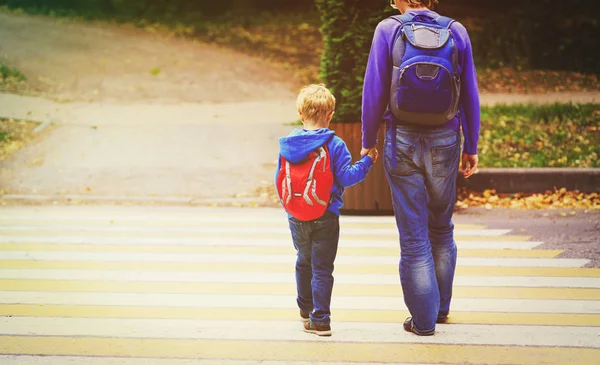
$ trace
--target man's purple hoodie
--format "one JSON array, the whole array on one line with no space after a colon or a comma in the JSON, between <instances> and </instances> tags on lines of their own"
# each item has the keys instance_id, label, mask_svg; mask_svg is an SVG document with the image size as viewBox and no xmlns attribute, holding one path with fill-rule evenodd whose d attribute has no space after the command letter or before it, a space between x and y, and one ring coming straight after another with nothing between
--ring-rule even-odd
<instances>
[{"instance_id":1,"label":"man's purple hoodie","mask_svg":"<svg viewBox=\"0 0 600 365\"><path fill-rule=\"evenodd\" d=\"M388 18L379 23L375 31L365 76L364 81L362 111L362 127L363 135L362 144L364 148L373 148L376 144L381 121L385 120L389 123L403 124L404 122L395 119L388 107L390 99L390 93L392 73L392 52L394 40L401 28L401 24L395 20ZM480 105L475 65L473 60L471 43L466 28L458 22L454 22L450 28L453 33L459 55L459 70L461 77L461 87L459 115L442 126L457 131L461 125L464 137L464 152L468 154L477 154L480 125ZM440 15L430 10L411 10L406 13L413 15L425 15L435 19Z\"/></svg>"}]
</instances>

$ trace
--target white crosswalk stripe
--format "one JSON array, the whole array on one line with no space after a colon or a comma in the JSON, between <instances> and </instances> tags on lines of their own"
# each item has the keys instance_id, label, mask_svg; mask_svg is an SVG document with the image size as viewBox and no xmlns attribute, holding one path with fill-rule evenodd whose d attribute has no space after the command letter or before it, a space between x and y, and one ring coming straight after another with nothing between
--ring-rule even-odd
<instances>
[{"instance_id":1,"label":"white crosswalk stripe","mask_svg":"<svg viewBox=\"0 0 600 365\"><path fill-rule=\"evenodd\" d=\"M204 238L142 237L136 236L118 237L78 236L35 236L20 235L16 236L0 236L0 243L15 243L32 242L50 244L75 244L98 245L171 245L194 246L240 246L240 238L230 238L219 236ZM487 241L483 240L477 241L463 240L459 237L456 241L458 248L467 249L533 249L544 242L528 241ZM284 237L280 239L249 237L244 238L243 244L255 247L290 247L292 241L290 237ZM344 241L344 247L360 247L383 248L398 247L397 240L381 241L357 240L353 239Z\"/></svg>"},{"instance_id":2,"label":"white crosswalk stripe","mask_svg":"<svg viewBox=\"0 0 600 365\"><path fill-rule=\"evenodd\" d=\"M224 209L160 207L5 207L0 210L0 363L10 365L143 364L172 365L204 364L227 365L298 365L482 363L491 364L595 364L600 355L600 270L583 268L589 260L555 258L561 252L538 250L542 244L504 229L495 229L458 222L456 232L459 257L450 324L438 324L435 336L423 338L403 331L402 321L408 315L397 274L399 253L394 217L341 217L340 253L336 261L335 283L332 304L332 338L320 338L303 332L295 303L294 256L286 216L278 209Z\"/></svg>"}]
</instances>

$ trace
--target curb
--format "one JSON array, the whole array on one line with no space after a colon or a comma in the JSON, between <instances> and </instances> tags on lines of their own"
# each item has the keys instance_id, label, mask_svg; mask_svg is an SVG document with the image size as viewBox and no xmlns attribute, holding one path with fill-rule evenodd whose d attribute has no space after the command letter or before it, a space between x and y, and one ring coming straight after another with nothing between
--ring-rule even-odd
<instances>
[{"instance_id":1,"label":"curb","mask_svg":"<svg viewBox=\"0 0 600 365\"><path fill-rule=\"evenodd\" d=\"M600 192L600 168L487 168L485 169L479 169L476 174L466 179L459 175L458 185L476 191L482 191L490 189L494 189L499 193L541 193L550 190L565 188L570 191L575 190L586 193Z\"/></svg>"},{"instance_id":2,"label":"curb","mask_svg":"<svg viewBox=\"0 0 600 365\"><path fill-rule=\"evenodd\" d=\"M225 197L215 198L196 198L188 196L180 197L156 196L113 196L91 195L79 195L75 194L61 195L10 194L0 195L0 199L13 202L46 203L58 204L67 203L97 203L120 204L154 204L177 205L204 206L217 205L230 206L259 204L260 205L267 203L266 199L259 197L236 197L229 198Z\"/></svg>"},{"instance_id":3,"label":"curb","mask_svg":"<svg viewBox=\"0 0 600 365\"><path fill-rule=\"evenodd\" d=\"M52 121L50 120L46 120L38 126L32 132L38 134L43 131L47 128L52 124Z\"/></svg>"}]
</instances>

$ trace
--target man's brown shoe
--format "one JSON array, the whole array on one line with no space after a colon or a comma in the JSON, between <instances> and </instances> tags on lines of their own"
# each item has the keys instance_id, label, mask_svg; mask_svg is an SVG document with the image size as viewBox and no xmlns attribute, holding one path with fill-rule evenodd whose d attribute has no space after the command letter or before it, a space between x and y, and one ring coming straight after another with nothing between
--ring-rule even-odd
<instances>
[{"instance_id":1,"label":"man's brown shoe","mask_svg":"<svg viewBox=\"0 0 600 365\"><path fill-rule=\"evenodd\" d=\"M309 313L305 312L301 310L300 311L300 315L303 322L309 322L310 320L310 318Z\"/></svg>"},{"instance_id":2,"label":"man's brown shoe","mask_svg":"<svg viewBox=\"0 0 600 365\"><path fill-rule=\"evenodd\" d=\"M319 336L331 336L332 333L331 328L329 325L320 325L316 324L311 321L304 323L304 330L305 332L315 334Z\"/></svg>"}]
</instances>

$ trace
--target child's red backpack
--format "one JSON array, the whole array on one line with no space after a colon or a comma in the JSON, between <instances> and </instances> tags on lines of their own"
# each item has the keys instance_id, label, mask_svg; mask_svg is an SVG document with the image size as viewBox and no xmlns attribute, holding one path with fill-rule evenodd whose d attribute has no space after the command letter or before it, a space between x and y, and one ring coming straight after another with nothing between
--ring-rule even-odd
<instances>
[{"instance_id":1,"label":"child's red backpack","mask_svg":"<svg viewBox=\"0 0 600 365\"><path fill-rule=\"evenodd\" d=\"M292 164L282 156L281 159L281 167L278 175L277 186L278 194L283 206L288 213L295 218L302 221L308 221L317 219L324 215L326 211L330 201L334 178L331 169L331 162L329 152L326 146L322 146L309 154L307 158L296 164Z\"/></svg>"}]
</instances>

